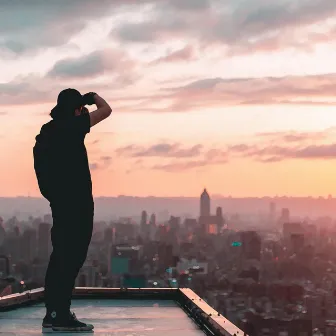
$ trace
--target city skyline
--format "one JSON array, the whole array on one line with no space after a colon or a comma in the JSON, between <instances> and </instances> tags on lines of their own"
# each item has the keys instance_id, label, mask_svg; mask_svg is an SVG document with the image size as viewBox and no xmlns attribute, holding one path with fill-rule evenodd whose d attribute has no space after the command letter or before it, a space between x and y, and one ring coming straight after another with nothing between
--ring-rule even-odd
<instances>
[{"instance_id":1,"label":"city skyline","mask_svg":"<svg viewBox=\"0 0 336 336\"><path fill-rule=\"evenodd\" d=\"M89 0L41 4L37 1L30 1L29 5L14 1L3 4L0 16L0 66L2 70L0 86L1 154L0 174L1 196L10 197L21 195L40 196L33 169L32 148L41 125L49 120L49 112L56 102L58 92L67 87L76 87L82 92L95 91L109 102L113 110L111 118L104 124L94 127L86 140L91 169L94 197L123 195L168 197L175 196L198 197L205 186L213 194L229 195L233 197L292 196L325 196L335 194L336 182L333 165L336 154L336 115L333 110L335 105L336 65L332 60L336 58L336 4L329 0L292 2L282 0L272 4L267 1L257 0L251 5L244 1L195 0L191 1L153 1L145 0L124 5L119 1L100 1L99 7Z\"/></svg>"}]
</instances>

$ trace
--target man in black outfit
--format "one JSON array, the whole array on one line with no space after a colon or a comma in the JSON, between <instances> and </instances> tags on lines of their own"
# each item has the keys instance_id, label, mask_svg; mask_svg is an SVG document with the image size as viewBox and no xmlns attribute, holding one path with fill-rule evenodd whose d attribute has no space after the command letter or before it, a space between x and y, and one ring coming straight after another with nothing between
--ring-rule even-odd
<instances>
[{"instance_id":1,"label":"man in black outfit","mask_svg":"<svg viewBox=\"0 0 336 336\"><path fill-rule=\"evenodd\" d=\"M34 160L34 167L41 194L49 201L53 218L53 226L51 230L51 238L53 247L45 279L45 303L47 312L42 324L43 332L54 331L92 331L94 326L78 321L74 313L70 313L71 299L72 293L77 275L86 258L92 234L94 210L94 204L92 192L92 185L87 153L84 142L86 134L90 132L90 128L108 117L112 110L103 98L92 92L88 93L83 96L75 89L66 89L59 94L57 104L50 114L53 120L42 126L40 134L36 136L36 142L33 150ZM89 113L84 105L97 105L97 110Z\"/></svg>"}]
</instances>

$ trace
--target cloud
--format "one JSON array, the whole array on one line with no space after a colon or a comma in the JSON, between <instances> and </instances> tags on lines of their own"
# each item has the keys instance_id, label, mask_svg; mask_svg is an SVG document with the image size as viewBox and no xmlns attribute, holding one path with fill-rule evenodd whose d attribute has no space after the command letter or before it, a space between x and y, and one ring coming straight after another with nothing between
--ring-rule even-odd
<instances>
[{"instance_id":1,"label":"cloud","mask_svg":"<svg viewBox=\"0 0 336 336\"><path fill-rule=\"evenodd\" d=\"M56 63L46 76L56 78L89 78L96 77L105 73L110 72L121 75L125 73L124 69L127 69L129 75L130 75L135 66L135 62L131 61L123 52L116 50L109 50L105 49L92 52L93 53L76 58L70 58L62 60Z\"/></svg>"},{"instance_id":2,"label":"cloud","mask_svg":"<svg viewBox=\"0 0 336 336\"><path fill-rule=\"evenodd\" d=\"M328 144L314 145L302 147L267 146L257 149L253 148L242 155L245 157L252 157L258 161L265 162L276 162L283 161L287 159L301 159L312 160L321 159L325 160L336 159L336 144L332 143L333 144Z\"/></svg>"},{"instance_id":3,"label":"cloud","mask_svg":"<svg viewBox=\"0 0 336 336\"><path fill-rule=\"evenodd\" d=\"M157 164L151 167L151 169L158 170L162 170L168 172L178 172L185 171L197 168L209 166L219 165L228 163L228 156L226 152L218 149L211 149L206 152L203 156L204 157L197 160L179 161L174 161L164 164Z\"/></svg>"},{"instance_id":4,"label":"cloud","mask_svg":"<svg viewBox=\"0 0 336 336\"><path fill-rule=\"evenodd\" d=\"M113 98L114 108L119 111L136 112L183 112L196 111L205 108L215 108L245 105L245 106L262 105L336 105L335 93L336 89L336 73L328 74L305 76L264 77L260 78L206 78L193 81L186 85L162 88L150 95L138 96L129 92L123 96L119 96L115 93L123 94L120 88L132 83L137 77L137 68L132 72L124 68L126 80L123 73L111 76L108 83L91 85L79 82L77 88L82 91L103 91L114 88ZM0 84L0 105L5 105L9 102L13 105L54 101L58 94L64 87L61 81L54 80L49 73L49 76L43 77L32 75L17 78L11 82ZM160 107L153 107L154 100ZM126 81L125 85L120 84Z\"/></svg>"},{"instance_id":5,"label":"cloud","mask_svg":"<svg viewBox=\"0 0 336 336\"><path fill-rule=\"evenodd\" d=\"M101 156L100 161L101 159L101 163L102 161L105 167L106 166L110 165L112 161L112 157L110 156Z\"/></svg>"},{"instance_id":6,"label":"cloud","mask_svg":"<svg viewBox=\"0 0 336 336\"><path fill-rule=\"evenodd\" d=\"M126 56L122 51L107 49L97 51L81 57L65 59L56 63L45 76L33 74L27 74L23 76L18 76L11 81L6 83L0 83L0 106L28 104L50 103L55 101L60 91L72 85L82 92L86 92L95 91L99 92L107 90L117 90L132 84L138 80L140 76L137 70L137 64ZM108 79L103 83L92 83L92 80L108 73ZM85 80L90 78L90 82Z\"/></svg>"},{"instance_id":7,"label":"cloud","mask_svg":"<svg viewBox=\"0 0 336 336\"><path fill-rule=\"evenodd\" d=\"M57 96L61 89L61 86L51 80L47 80L35 75L28 75L26 76L21 76L14 79L13 81L5 83L0 83L0 105L6 106L9 105L13 106L23 104L44 103L56 100Z\"/></svg>"},{"instance_id":8,"label":"cloud","mask_svg":"<svg viewBox=\"0 0 336 336\"><path fill-rule=\"evenodd\" d=\"M171 104L164 110L172 110L185 111L196 110L205 107L213 107L245 105L258 105L291 104L295 105L300 104L304 105L317 104L336 104L334 96L336 89L336 74L327 74L323 75L303 76L268 77L260 78L207 78L192 82L182 87L168 88L166 92L170 92Z\"/></svg>"},{"instance_id":9,"label":"cloud","mask_svg":"<svg viewBox=\"0 0 336 336\"><path fill-rule=\"evenodd\" d=\"M90 170L93 170L94 171L98 169L99 167L98 163L90 163L89 166Z\"/></svg>"},{"instance_id":10,"label":"cloud","mask_svg":"<svg viewBox=\"0 0 336 336\"><path fill-rule=\"evenodd\" d=\"M131 145L117 149L116 152L119 156L120 155L136 158L134 157L169 157L180 158L195 157L201 155L201 150L203 146L199 144L188 148L181 148L181 145L179 144L159 143L148 147L142 147L135 145Z\"/></svg>"},{"instance_id":11,"label":"cloud","mask_svg":"<svg viewBox=\"0 0 336 336\"><path fill-rule=\"evenodd\" d=\"M162 143L157 144L146 147L142 147L135 145L131 145L116 149L116 153L118 154L135 160L134 166L138 168L147 169L161 170L169 172L183 171L206 166L223 164L228 162L227 152L220 149L215 149L205 150L202 145L198 144L184 149L181 144L173 143L175 144ZM146 167L143 164L145 158L159 158L163 160L160 164L156 164ZM172 157L175 160L171 160Z\"/></svg>"},{"instance_id":12,"label":"cloud","mask_svg":"<svg viewBox=\"0 0 336 336\"><path fill-rule=\"evenodd\" d=\"M190 45L188 45L183 48L173 52L171 52L167 55L159 58L151 63L152 64L167 63L171 63L187 61L194 59L195 53L194 47Z\"/></svg>"},{"instance_id":13,"label":"cloud","mask_svg":"<svg viewBox=\"0 0 336 336\"><path fill-rule=\"evenodd\" d=\"M214 43L220 46L226 46L229 54L278 49L288 46L298 48L304 47L312 41L304 38L310 36L317 42L323 40L327 42L336 37L335 34L321 33L310 34L307 29L312 25L324 23L328 18L334 18L336 11L335 1L329 0L280 0L276 1L258 0L253 1L243 0L230 0L226 1L216 0L133 0L129 1L115 0L100 0L98 5L92 0L64 0L50 1L30 0L29 2L17 0L2 0L0 15L0 50L11 55L20 55L43 48L62 46L70 41L72 37L83 30L94 20L99 20L109 17L113 20L115 15L122 13L137 13L145 8L152 8L144 21L134 22L134 18L118 23L110 34L125 42L151 42L168 38L172 39L197 40L202 46L210 46Z\"/></svg>"},{"instance_id":14,"label":"cloud","mask_svg":"<svg viewBox=\"0 0 336 336\"><path fill-rule=\"evenodd\" d=\"M259 137L267 138L274 141L289 142L289 143L311 141L311 140L316 141L324 140L328 139L331 135L335 133L335 128L329 128L329 129L321 131L311 132L299 132L295 131L281 132L275 132L257 133L256 136Z\"/></svg>"},{"instance_id":15,"label":"cloud","mask_svg":"<svg viewBox=\"0 0 336 336\"><path fill-rule=\"evenodd\" d=\"M33 0L28 3L16 0L5 0L1 2L0 23L0 39L2 41L2 47L16 54L20 54L29 50L37 49L42 47L57 46L65 44L69 40L72 35L81 31L85 26L87 20L98 15L100 16L104 14L103 6L95 6L86 0L82 1L75 0L70 2L64 0L56 1L58 2Z\"/></svg>"},{"instance_id":16,"label":"cloud","mask_svg":"<svg viewBox=\"0 0 336 336\"><path fill-rule=\"evenodd\" d=\"M174 162L166 164L161 164L152 166L152 169L157 170L162 170L168 172L179 172L196 168L207 166L209 165L209 162L204 160L199 160L195 161L179 162Z\"/></svg>"},{"instance_id":17,"label":"cloud","mask_svg":"<svg viewBox=\"0 0 336 336\"><path fill-rule=\"evenodd\" d=\"M9 114L7 112L1 111L0 112L0 116L3 116Z\"/></svg>"},{"instance_id":18,"label":"cloud","mask_svg":"<svg viewBox=\"0 0 336 336\"><path fill-rule=\"evenodd\" d=\"M215 108L245 105L245 106L262 105L336 105L335 93L336 91L336 73L326 74L302 76L267 77L257 78L206 78L193 81L183 86L167 87L162 89L156 95L148 96L133 97L131 98L142 102L127 107L127 111L168 112L186 112L200 110L204 108ZM153 101L155 101L160 105L165 107L153 107ZM114 100L118 103L118 99Z\"/></svg>"},{"instance_id":19,"label":"cloud","mask_svg":"<svg viewBox=\"0 0 336 336\"><path fill-rule=\"evenodd\" d=\"M15 0L1 0L0 23L0 48L15 55L20 55L24 53L48 47L57 47L66 44L76 34L80 32L93 20L98 20L112 15L121 9L131 6L136 7L150 1L127 1L126 6L124 1L120 0L99 0L99 6L96 2L89 0L63 0L51 1L31 0L27 1Z\"/></svg>"},{"instance_id":20,"label":"cloud","mask_svg":"<svg viewBox=\"0 0 336 336\"><path fill-rule=\"evenodd\" d=\"M131 145L120 148L116 150L117 154L127 157L133 160L133 166L137 169L146 169L161 170L167 172L181 172L203 167L227 164L231 160L238 159L250 159L257 162L264 163L272 163L287 160L299 159L304 160L331 160L336 159L336 143L326 143L307 145L305 141L312 140L315 142L319 140L327 140L331 135L335 133L336 128L329 128L323 131L307 132L290 132L292 131L283 132L257 133L254 140L260 140L257 143L247 144L242 143L223 146L223 148L213 148L207 149L203 146L198 144L181 150L182 144L158 144L146 147L140 147L136 145ZM160 158L160 162L145 166L147 158ZM269 138L277 140L273 143Z\"/></svg>"},{"instance_id":21,"label":"cloud","mask_svg":"<svg viewBox=\"0 0 336 336\"><path fill-rule=\"evenodd\" d=\"M336 105L336 101L334 93L336 92L336 73L318 75L251 78L206 78L193 81L186 85L163 88L158 93L151 96L128 97L133 100L137 100L141 103L126 106L127 111L166 112L183 112L196 111L205 108L217 108L233 106L264 105ZM160 105L165 107L153 107L153 101ZM123 103L117 99L115 99L116 104Z\"/></svg>"},{"instance_id":22,"label":"cloud","mask_svg":"<svg viewBox=\"0 0 336 336\"><path fill-rule=\"evenodd\" d=\"M91 170L95 171L105 169L109 167L111 165L112 161L112 157L110 156L102 156L95 162L90 164L89 166Z\"/></svg>"},{"instance_id":23,"label":"cloud","mask_svg":"<svg viewBox=\"0 0 336 336\"><path fill-rule=\"evenodd\" d=\"M251 158L257 161L267 163L283 161L288 159L321 160L330 160L336 158L336 144L332 141L332 137L335 136L335 126L324 130L308 132L294 132L296 131L279 132L257 133L256 138L260 142L251 144L239 144L228 146L227 150L230 156L245 158ZM325 143L326 140L330 143Z\"/></svg>"},{"instance_id":24,"label":"cloud","mask_svg":"<svg viewBox=\"0 0 336 336\"><path fill-rule=\"evenodd\" d=\"M150 43L156 40L177 39L196 40L204 47L211 47L215 44L220 47L226 47L226 51L229 55L251 53L261 51L281 50L287 47L307 49L311 42L310 38L314 36L316 43L323 41L327 42L336 38L336 34L329 34L333 31L313 35L316 29L312 29L314 24L324 25L328 18L333 18L336 13L336 1L324 0L280 0L276 1L258 0L253 1L239 0L221 1L217 0L207 1L174 1L158 1L152 13L143 22L128 22L122 24L111 32L112 36L116 37L125 42Z\"/></svg>"}]
</instances>

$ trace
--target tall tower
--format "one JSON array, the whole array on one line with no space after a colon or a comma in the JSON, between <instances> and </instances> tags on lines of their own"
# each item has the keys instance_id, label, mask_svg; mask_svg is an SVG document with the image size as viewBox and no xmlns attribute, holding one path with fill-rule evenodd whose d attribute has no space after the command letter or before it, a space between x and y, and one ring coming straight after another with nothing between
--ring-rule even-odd
<instances>
[{"instance_id":1,"label":"tall tower","mask_svg":"<svg viewBox=\"0 0 336 336\"><path fill-rule=\"evenodd\" d=\"M218 228L218 230L222 230L223 226L224 226L224 220L223 216L222 209L221 207L217 207L216 210L216 216Z\"/></svg>"},{"instance_id":2,"label":"tall tower","mask_svg":"<svg viewBox=\"0 0 336 336\"><path fill-rule=\"evenodd\" d=\"M153 213L150 218L150 222L148 223L152 226L155 226L156 224L156 217L154 213Z\"/></svg>"},{"instance_id":3,"label":"tall tower","mask_svg":"<svg viewBox=\"0 0 336 336\"><path fill-rule=\"evenodd\" d=\"M141 218L141 222L140 224L142 227L147 225L147 213L146 211L142 211Z\"/></svg>"},{"instance_id":4,"label":"tall tower","mask_svg":"<svg viewBox=\"0 0 336 336\"><path fill-rule=\"evenodd\" d=\"M201 193L200 202L200 216L210 216L210 197L206 189L205 188L202 194Z\"/></svg>"}]
</instances>

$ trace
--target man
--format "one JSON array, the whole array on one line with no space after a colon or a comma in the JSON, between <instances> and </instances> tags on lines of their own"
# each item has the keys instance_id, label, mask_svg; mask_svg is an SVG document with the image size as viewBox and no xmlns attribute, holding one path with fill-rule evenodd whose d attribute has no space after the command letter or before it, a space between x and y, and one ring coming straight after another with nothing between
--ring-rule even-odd
<instances>
[{"instance_id":1,"label":"man","mask_svg":"<svg viewBox=\"0 0 336 336\"><path fill-rule=\"evenodd\" d=\"M89 244L92 236L94 209L91 178L87 154L84 142L86 134L90 132L90 128L110 116L112 110L105 100L95 93L88 93L83 96L76 89L66 89L59 94L57 104L50 114L53 120L42 126L40 134L36 136L36 143L33 150L34 160L34 167L41 194L49 201L53 218L53 226L51 230L51 238L53 247L45 279L45 297L46 315L43 320L42 326L43 332L61 331L65 332L78 331L93 331L93 326L77 320L75 314L70 312L72 291L74 287L76 277L86 258ZM97 105L97 110L89 113L84 105Z\"/></svg>"}]
</instances>

